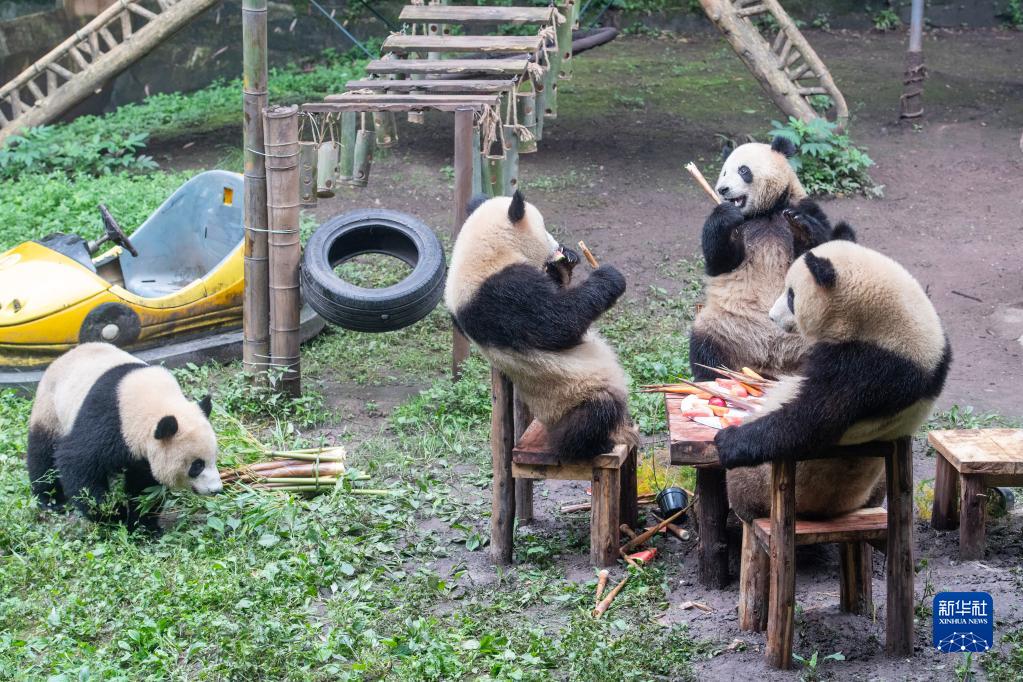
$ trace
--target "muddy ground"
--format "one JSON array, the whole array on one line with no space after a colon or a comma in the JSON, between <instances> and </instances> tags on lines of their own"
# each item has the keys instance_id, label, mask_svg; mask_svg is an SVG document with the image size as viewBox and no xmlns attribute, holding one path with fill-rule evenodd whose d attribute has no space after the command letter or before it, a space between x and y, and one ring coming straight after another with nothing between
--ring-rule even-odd
<instances>
[{"instance_id":1,"label":"muddy ground","mask_svg":"<svg viewBox=\"0 0 1023 682\"><path fill-rule=\"evenodd\" d=\"M834 220L847 219L858 229L861 242L899 259L925 285L951 336L955 357L941 408L957 404L1017 417L1023 414L1023 393L1019 392L1023 329L1023 149L1023 34L1003 31L929 33L924 46L929 72L925 95L926 118L913 126L897 122L904 43L902 35L808 32L809 39L832 70L853 114L851 133L877 163L871 174L884 188L884 199L855 197L824 200L824 208ZM681 283L659 279L657 264L697 255L699 229L709 210L708 200L681 169L692 159L712 178L719 168L719 136L764 135L779 114L719 37L709 33L685 38L625 38L577 59L575 80L562 86L560 116L547 124L539 152L521 159L521 186L559 231L588 243L601 259L624 270L633 296L654 284L678 290ZM955 659L930 650L930 615L922 610L915 655L910 661L884 658L884 556L875 555L875 620L838 613L837 552L832 548L812 548L798 555L796 651L802 654L842 652L848 660L822 666L838 679L952 679ZM435 114L424 127L402 126L399 147L379 155L368 190L347 191L316 209L320 218L348 209L374 204L414 213L439 230L451 229L451 169L451 119ZM916 525L917 600L928 608L932 590L988 590L994 595L1000 633L1023 624L1020 558L1023 554L1023 515L990 523L988 551L983 562L957 562L957 533L937 533L922 521ZM738 637L745 644L695 664L700 679L788 679L792 674L767 671L762 662L764 638L736 629L736 590L710 591L695 585L695 546L663 541L672 593L664 620L689 622L694 637L726 646ZM364 430L379 427L389 408L418 387L330 385L331 403L348 407ZM555 510L563 500L586 498L582 484L557 483L537 495L538 527L561 535L571 523ZM934 463L922 446L916 448L915 481L933 478ZM593 575L582 553L565 561L566 575L584 581ZM476 582L494 579L482 553L469 556ZM715 609L709 613L679 609L682 602L697 599ZM378 407L370 414L361 408L370 398ZM189 163L179 156L170 165Z\"/></svg>"}]
</instances>

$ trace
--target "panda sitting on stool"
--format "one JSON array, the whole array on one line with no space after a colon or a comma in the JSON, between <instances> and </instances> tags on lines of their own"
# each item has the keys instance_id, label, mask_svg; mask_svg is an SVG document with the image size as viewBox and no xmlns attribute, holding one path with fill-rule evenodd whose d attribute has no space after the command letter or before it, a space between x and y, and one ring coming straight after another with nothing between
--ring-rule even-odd
<instances>
[{"instance_id":1,"label":"panda sitting on stool","mask_svg":"<svg viewBox=\"0 0 1023 682\"><path fill-rule=\"evenodd\" d=\"M68 352L49 365L39 384L29 423L27 463L33 493L44 508L60 508L68 498L90 519L102 520L96 506L104 502L112 477L124 472L126 493L133 498L149 487L162 484L172 488L190 488L201 495L219 492L223 485L216 465L217 441L208 419L212 407L209 395L197 403L185 397L172 373L161 367L149 366L109 343L85 343ZM150 530L158 530L156 515L141 515L133 499L116 512L116 519L133 529L141 524Z\"/></svg>"},{"instance_id":2,"label":"panda sitting on stool","mask_svg":"<svg viewBox=\"0 0 1023 682\"><path fill-rule=\"evenodd\" d=\"M784 377L766 393L762 411L745 424L720 430L714 440L721 464L727 468L728 499L738 515L747 520L768 515L771 507L770 465L758 466L784 456L826 455L829 447L911 436L926 420L944 385L951 357L950 345L937 313L921 286L901 265L879 253L850 242L833 241L808 251L789 268L784 291L771 309L770 318L785 331L797 331L809 347L798 375ZM885 461L877 456L797 461L795 490L796 514L809 517L831 517L881 503Z\"/></svg>"},{"instance_id":3,"label":"panda sitting on stool","mask_svg":"<svg viewBox=\"0 0 1023 682\"><path fill-rule=\"evenodd\" d=\"M638 444L638 436L629 419L627 403L627 379L613 349L591 327L592 323L615 304L627 286L620 272L607 264L595 269L583 283L570 286L571 271L579 257L563 246L547 231L542 214L517 191L513 197L499 197L474 203L454 245L444 299L457 327L479 346L488 360L514 382L517 391L536 419L548 429L552 449L567 460L577 460L609 452L617 443Z\"/></svg>"},{"instance_id":4,"label":"panda sitting on stool","mask_svg":"<svg viewBox=\"0 0 1023 682\"><path fill-rule=\"evenodd\" d=\"M793 260L809 249L834 238L856 241L854 231L842 222L833 229L819 205L806 197L806 193L787 159L797 152L791 140L776 136L771 144L749 143L738 146L726 159L715 189L724 201L716 207L703 225L702 244L706 272L705 303L694 322L690 340L691 370L696 381L711 380L717 375L699 365L737 369L746 366L771 374L795 370L806 347L799 335L786 333L771 324L766 312L782 290L785 274Z\"/></svg>"}]
</instances>

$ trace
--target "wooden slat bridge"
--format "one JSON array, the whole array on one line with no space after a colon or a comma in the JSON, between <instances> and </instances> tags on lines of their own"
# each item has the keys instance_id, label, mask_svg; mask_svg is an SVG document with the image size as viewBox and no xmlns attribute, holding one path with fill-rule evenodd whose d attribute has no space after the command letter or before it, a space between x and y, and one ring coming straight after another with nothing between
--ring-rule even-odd
<instances>
[{"instance_id":1,"label":"wooden slat bridge","mask_svg":"<svg viewBox=\"0 0 1023 682\"><path fill-rule=\"evenodd\" d=\"M10 136L25 128L42 125L58 117L86 98L135 61L142 57L196 16L213 5L217 0L158 0L154 3L130 0L117 1L9 82L0 87L0 145Z\"/></svg>"}]
</instances>

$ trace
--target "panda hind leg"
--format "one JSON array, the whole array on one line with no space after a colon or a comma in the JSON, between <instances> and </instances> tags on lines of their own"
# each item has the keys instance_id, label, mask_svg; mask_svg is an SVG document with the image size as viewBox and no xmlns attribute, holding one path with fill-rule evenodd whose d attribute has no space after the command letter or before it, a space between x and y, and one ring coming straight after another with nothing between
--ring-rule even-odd
<instances>
[{"instance_id":1,"label":"panda hind leg","mask_svg":"<svg viewBox=\"0 0 1023 682\"><path fill-rule=\"evenodd\" d=\"M614 436L621 431L627 420L627 407L623 401L608 394L598 397L587 399L567 412L561 419L549 427L549 437L555 451L564 458L571 460L580 460L609 452L615 447Z\"/></svg>"},{"instance_id":2,"label":"panda hind leg","mask_svg":"<svg viewBox=\"0 0 1023 682\"><path fill-rule=\"evenodd\" d=\"M59 474L54 464L54 455L57 445L58 437L50 431L39 426L34 425L29 428L27 451L27 465L32 492L41 507L47 509L58 509L62 507L66 500Z\"/></svg>"}]
</instances>

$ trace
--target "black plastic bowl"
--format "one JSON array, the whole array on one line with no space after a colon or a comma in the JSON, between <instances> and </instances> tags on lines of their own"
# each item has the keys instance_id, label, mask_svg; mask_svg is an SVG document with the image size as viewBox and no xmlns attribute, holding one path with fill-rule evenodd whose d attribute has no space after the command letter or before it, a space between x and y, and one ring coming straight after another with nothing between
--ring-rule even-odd
<instances>
[{"instance_id":1,"label":"black plastic bowl","mask_svg":"<svg viewBox=\"0 0 1023 682\"><path fill-rule=\"evenodd\" d=\"M676 487L670 487L664 489L658 493L655 499L659 509L661 518L665 519L670 517L686 508L688 504L688 495L682 488Z\"/></svg>"}]
</instances>

